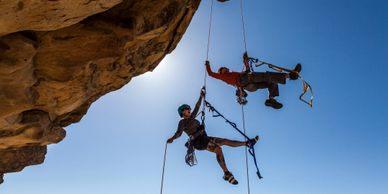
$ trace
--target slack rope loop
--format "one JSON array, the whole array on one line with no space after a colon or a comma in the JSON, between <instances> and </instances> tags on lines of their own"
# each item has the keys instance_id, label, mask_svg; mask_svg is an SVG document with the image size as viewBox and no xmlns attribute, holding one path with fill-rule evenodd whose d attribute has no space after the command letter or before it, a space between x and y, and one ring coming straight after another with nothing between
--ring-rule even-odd
<instances>
[{"instance_id":1,"label":"slack rope loop","mask_svg":"<svg viewBox=\"0 0 388 194\"><path fill-rule=\"evenodd\" d=\"M300 96L299 95L299 100L308 105L309 105L310 108L312 108L314 95L311 85L306 81L299 75L300 80L301 78L302 84L302 92ZM267 67L272 69L278 72L292 72L292 70L268 63L255 58L249 58L249 61L250 65L255 64L256 67L259 67L263 65L267 65ZM303 98L304 96L308 91L311 95L311 96L309 100L306 100Z\"/></svg>"},{"instance_id":2,"label":"slack rope loop","mask_svg":"<svg viewBox=\"0 0 388 194\"><path fill-rule=\"evenodd\" d=\"M190 138L187 142L187 145L186 145L188 149L187 148L187 153L185 157L185 160L186 164L190 166L191 167L197 165L198 163L196 158L194 145L192 145L192 142Z\"/></svg>"},{"instance_id":3,"label":"slack rope loop","mask_svg":"<svg viewBox=\"0 0 388 194\"><path fill-rule=\"evenodd\" d=\"M209 110L210 111L211 111L213 115L213 117L220 117L224 119L226 123L227 123L230 125L239 133L245 138L249 140L250 138L237 127L236 123L232 122L225 117L217 110L207 101L206 100L204 101L207 108L208 106ZM254 162L257 172L256 172L259 179L263 178L260 173L257 163L254 147L255 146L249 146L249 148L248 150L250 154L253 158Z\"/></svg>"}]
</instances>

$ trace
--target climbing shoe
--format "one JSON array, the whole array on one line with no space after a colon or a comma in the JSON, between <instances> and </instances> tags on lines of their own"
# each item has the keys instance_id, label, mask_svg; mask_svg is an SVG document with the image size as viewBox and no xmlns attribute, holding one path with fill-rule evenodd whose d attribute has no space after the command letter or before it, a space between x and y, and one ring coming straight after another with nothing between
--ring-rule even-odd
<instances>
[{"instance_id":1,"label":"climbing shoe","mask_svg":"<svg viewBox=\"0 0 388 194\"><path fill-rule=\"evenodd\" d=\"M250 139L246 142L246 146L249 147L251 147L255 145L259 139L259 136L255 136L257 137Z\"/></svg>"},{"instance_id":2,"label":"climbing shoe","mask_svg":"<svg viewBox=\"0 0 388 194\"><path fill-rule=\"evenodd\" d=\"M269 106L275 109L279 109L283 107L283 105L275 100L274 98L269 98L271 99L268 99L265 101L265 105L268 106Z\"/></svg>"},{"instance_id":3,"label":"climbing shoe","mask_svg":"<svg viewBox=\"0 0 388 194\"><path fill-rule=\"evenodd\" d=\"M238 183L238 182L234 177L231 172L225 172L224 176L223 177L224 180L229 182L230 183L234 185L237 185Z\"/></svg>"},{"instance_id":4,"label":"climbing shoe","mask_svg":"<svg viewBox=\"0 0 388 194\"><path fill-rule=\"evenodd\" d=\"M299 77L299 73L301 72L302 68L301 64L298 63L292 71L292 72L289 73L289 78L292 80L297 80Z\"/></svg>"}]
</instances>

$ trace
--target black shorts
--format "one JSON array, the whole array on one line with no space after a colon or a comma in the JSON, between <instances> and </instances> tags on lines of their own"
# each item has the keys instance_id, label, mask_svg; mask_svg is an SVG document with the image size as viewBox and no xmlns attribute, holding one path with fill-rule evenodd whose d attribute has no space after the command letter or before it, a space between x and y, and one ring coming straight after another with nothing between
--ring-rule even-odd
<instances>
[{"instance_id":1,"label":"black shorts","mask_svg":"<svg viewBox=\"0 0 388 194\"><path fill-rule=\"evenodd\" d=\"M259 72L245 73L240 76L239 79L240 84L244 87L248 85L253 83L256 84L262 84L261 89L264 88L266 88L269 83L282 84L286 84L286 73L272 72L267 72Z\"/></svg>"},{"instance_id":2,"label":"black shorts","mask_svg":"<svg viewBox=\"0 0 388 194\"><path fill-rule=\"evenodd\" d=\"M207 134L202 134L204 135L201 135L196 138L192 141L194 148L198 150L205 150L207 147L210 141L212 141L213 138L206 135Z\"/></svg>"}]
</instances>

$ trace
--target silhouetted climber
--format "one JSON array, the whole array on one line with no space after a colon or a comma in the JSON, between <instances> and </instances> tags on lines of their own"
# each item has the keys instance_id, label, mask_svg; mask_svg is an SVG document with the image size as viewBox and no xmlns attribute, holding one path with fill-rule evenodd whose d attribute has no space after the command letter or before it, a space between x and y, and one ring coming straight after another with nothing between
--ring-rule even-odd
<instances>
[{"instance_id":1,"label":"silhouetted climber","mask_svg":"<svg viewBox=\"0 0 388 194\"><path fill-rule=\"evenodd\" d=\"M218 73L214 73L211 69L209 61L205 63L208 74L212 77L223 81L231 85L238 87L243 94L238 95L247 95L244 90L244 89L250 92L253 92L260 89L268 88L269 94L269 98L265 101L265 105L273 108L278 109L282 108L282 104L276 101L275 97L280 95L279 94L278 84L285 84L287 78L292 80L296 80L299 78L299 74L302 68L300 64L297 64L293 70L289 73L269 72L251 72L249 63L247 53L244 53L243 58L243 62L245 66L245 72L230 72L228 68L224 67L219 68Z\"/></svg>"},{"instance_id":2,"label":"silhouetted climber","mask_svg":"<svg viewBox=\"0 0 388 194\"><path fill-rule=\"evenodd\" d=\"M200 108L203 96L205 95L203 89L192 113L190 106L186 104L181 105L178 109L178 113L182 119L180 121L178 125L176 133L172 137L167 140L167 143L172 143L175 139L179 138L182 134L184 132L190 137L189 144L193 145L194 148L198 150L207 150L216 153L216 157L218 162L224 173L223 179L235 185L239 183L234 177L227 167L225 163L224 157L221 146L225 145L233 147L248 146L252 146L258 141L259 137L257 135L256 137L244 142L209 136L208 137L203 125L197 120L195 118Z\"/></svg>"}]
</instances>

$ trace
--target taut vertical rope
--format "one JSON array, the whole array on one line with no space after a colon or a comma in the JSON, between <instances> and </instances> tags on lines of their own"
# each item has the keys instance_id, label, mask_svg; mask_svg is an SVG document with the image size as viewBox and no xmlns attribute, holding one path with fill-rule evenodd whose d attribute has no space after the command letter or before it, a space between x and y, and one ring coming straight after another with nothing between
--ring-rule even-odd
<instances>
[{"instance_id":1,"label":"taut vertical rope","mask_svg":"<svg viewBox=\"0 0 388 194\"><path fill-rule=\"evenodd\" d=\"M243 0L240 0L240 10L242 25L243 39L245 52L247 52L247 46L246 37L245 24L244 20L243 7Z\"/></svg>"},{"instance_id":2,"label":"taut vertical rope","mask_svg":"<svg viewBox=\"0 0 388 194\"><path fill-rule=\"evenodd\" d=\"M247 48L246 35L244 18L243 9L243 0L240 0L240 11L242 27L243 39L244 46L245 52L247 52ZM250 180L249 173L248 156L248 149L246 146L245 151L245 158L246 168L247 186L247 193L250 194ZM243 128L244 134L246 134L245 117L244 106L243 104L239 104L241 105L242 115ZM249 140L247 139L246 139L247 141Z\"/></svg>"},{"instance_id":3,"label":"taut vertical rope","mask_svg":"<svg viewBox=\"0 0 388 194\"><path fill-rule=\"evenodd\" d=\"M210 11L208 31L207 45L206 56L206 60L207 62L209 58L210 42L211 34L212 22L213 12L213 8L214 0L211 0L211 4ZM206 83L207 73L205 68L204 73L204 86L206 89Z\"/></svg>"},{"instance_id":4,"label":"taut vertical rope","mask_svg":"<svg viewBox=\"0 0 388 194\"><path fill-rule=\"evenodd\" d=\"M208 37L207 44L206 60L208 60L208 57L210 44L211 30L212 22L213 8L214 0L211 0L210 14L209 19Z\"/></svg>"},{"instance_id":5,"label":"taut vertical rope","mask_svg":"<svg viewBox=\"0 0 388 194\"><path fill-rule=\"evenodd\" d=\"M248 147L246 147L245 150L245 157L246 169L247 185L247 193L250 194L250 180L249 173L248 156ZM246 134L245 117L244 107L245 106L241 105L242 115L243 126L243 130L244 134ZM247 142L250 139L245 138Z\"/></svg>"},{"instance_id":6,"label":"taut vertical rope","mask_svg":"<svg viewBox=\"0 0 388 194\"><path fill-rule=\"evenodd\" d=\"M160 194L163 194L164 176L165 172L165 165L167 153L167 144L166 142L165 147L164 155L163 164L162 172L161 183Z\"/></svg>"},{"instance_id":7,"label":"taut vertical rope","mask_svg":"<svg viewBox=\"0 0 388 194\"><path fill-rule=\"evenodd\" d=\"M214 0L211 0L211 3L209 17L208 33L207 44L206 57L206 61L208 61L209 57L210 43L212 24L213 10ZM206 68L204 68L204 84L202 90L205 94L203 98L203 104L206 100L206 96L207 74ZM205 105L203 105L202 109L202 116L201 114L202 123L204 126L205 112Z\"/></svg>"}]
</instances>

